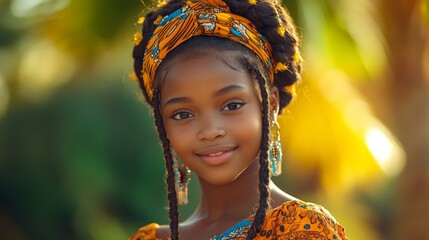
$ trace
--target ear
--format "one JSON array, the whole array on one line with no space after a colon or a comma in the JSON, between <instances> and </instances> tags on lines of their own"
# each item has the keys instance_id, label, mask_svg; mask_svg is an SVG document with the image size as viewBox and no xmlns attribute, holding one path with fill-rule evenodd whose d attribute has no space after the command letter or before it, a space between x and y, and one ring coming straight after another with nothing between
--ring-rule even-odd
<instances>
[{"instance_id":1,"label":"ear","mask_svg":"<svg viewBox=\"0 0 429 240\"><path fill-rule=\"evenodd\" d=\"M279 91L277 87L276 86L272 86L270 90L270 107L272 116L272 120L275 121L276 121L278 115L279 109Z\"/></svg>"}]
</instances>

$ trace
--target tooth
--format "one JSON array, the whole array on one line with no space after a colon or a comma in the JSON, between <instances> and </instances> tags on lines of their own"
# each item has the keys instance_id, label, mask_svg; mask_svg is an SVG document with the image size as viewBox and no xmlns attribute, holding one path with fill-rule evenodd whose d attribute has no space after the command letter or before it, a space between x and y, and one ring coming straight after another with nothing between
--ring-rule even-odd
<instances>
[{"instance_id":1,"label":"tooth","mask_svg":"<svg viewBox=\"0 0 429 240\"><path fill-rule=\"evenodd\" d=\"M217 152L219 153L214 153L208 155L210 156L217 156L222 154L225 152Z\"/></svg>"}]
</instances>

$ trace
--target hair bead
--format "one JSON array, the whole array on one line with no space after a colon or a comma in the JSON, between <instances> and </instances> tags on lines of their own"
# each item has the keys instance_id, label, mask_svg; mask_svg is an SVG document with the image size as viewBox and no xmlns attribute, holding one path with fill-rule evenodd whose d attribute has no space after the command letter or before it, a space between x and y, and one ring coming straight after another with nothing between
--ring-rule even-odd
<instances>
[{"instance_id":1,"label":"hair bead","mask_svg":"<svg viewBox=\"0 0 429 240\"><path fill-rule=\"evenodd\" d=\"M284 37L286 32L286 28L282 25L281 25L277 28L277 32L280 36Z\"/></svg>"},{"instance_id":2,"label":"hair bead","mask_svg":"<svg viewBox=\"0 0 429 240\"><path fill-rule=\"evenodd\" d=\"M138 79L137 75L133 72L128 75L130 79L134 81L138 81Z\"/></svg>"},{"instance_id":3,"label":"hair bead","mask_svg":"<svg viewBox=\"0 0 429 240\"><path fill-rule=\"evenodd\" d=\"M287 65L281 62L278 62L276 65L275 72L277 73L279 72L288 70L289 68Z\"/></svg>"},{"instance_id":4,"label":"hair bead","mask_svg":"<svg viewBox=\"0 0 429 240\"><path fill-rule=\"evenodd\" d=\"M136 32L134 35L134 45L136 46L140 44L143 39L143 36L141 32Z\"/></svg>"},{"instance_id":5,"label":"hair bead","mask_svg":"<svg viewBox=\"0 0 429 240\"><path fill-rule=\"evenodd\" d=\"M145 17L140 17L137 22L138 24L142 25L144 23L145 19Z\"/></svg>"},{"instance_id":6,"label":"hair bead","mask_svg":"<svg viewBox=\"0 0 429 240\"><path fill-rule=\"evenodd\" d=\"M156 25L158 25L161 21L163 18L163 17L164 16L160 15L154 20L153 24Z\"/></svg>"},{"instance_id":7,"label":"hair bead","mask_svg":"<svg viewBox=\"0 0 429 240\"><path fill-rule=\"evenodd\" d=\"M277 32L280 36L284 37L286 32L286 28L282 25L281 25L277 28Z\"/></svg>"},{"instance_id":8,"label":"hair bead","mask_svg":"<svg viewBox=\"0 0 429 240\"><path fill-rule=\"evenodd\" d=\"M166 5L167 3L167 1L163 0L159 1L157 4L157 8L160 8Z\"/></svg>"},{"instance_id":9,"label":"hair bead","mask_svg":"<svg viewBox=\"0 0 429 240\"><path fill-rule=\"evenodd\" d=\"M293 60L296 64L297 63L301 62L301 57L300 53L298 49L296 49L295 54L293 56Z\"/></svg>"},{"instance_id":10,"label":"hair bead","mask_svg":"<svg viewBox=\"0 0 429 240\"><path fill-rule=\"evenodd\" d=\"M290 86L285 86L284 89L285 91L291 94L295 95L296 93L296 89L295 85L288 85Z\"/></svg>"},{"instance_id":11,"label":"hair bead","mask_svg":"<svg viewBox=\"0 0 429 240\"><path fill-rule=\"evenodd\" d=\"M256 5L257 4L257 0L248 0L248 3L251 5Z\"/></svg>"}]
</instances>

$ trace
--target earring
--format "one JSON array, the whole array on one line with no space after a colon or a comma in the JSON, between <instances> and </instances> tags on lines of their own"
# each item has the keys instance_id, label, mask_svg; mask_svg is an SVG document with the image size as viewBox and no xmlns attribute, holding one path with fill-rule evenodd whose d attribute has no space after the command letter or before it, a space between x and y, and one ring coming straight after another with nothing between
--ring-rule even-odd
<instances>
[{"instance_id":1,"label":"earring","mask_svg":"<svg viewBox=\"0 0 429 240\"><path fill-rule=\"evenodd\" d=\"M269 157L271 168L271 172L273 176L278 176L281 174L282 152L280 138L280 129L279 125L277 121L273 121L272 124L270 134L270 140Z\"/></svg>"},{"instance_id":2,"label":"earring","mask_svg":"<svg viewBox=\"0 0 429 240\"><path fill-rule=\"evenodd\" d=\"M179 158L174 150L172 150L173 164L173 168L175 176L175 185L178 203L180 205L184 205L188 204L188 186L190 179L191 181L190 175L190 171L183 163L181 164L178 163Z\"/></svg>"}]
</instances>

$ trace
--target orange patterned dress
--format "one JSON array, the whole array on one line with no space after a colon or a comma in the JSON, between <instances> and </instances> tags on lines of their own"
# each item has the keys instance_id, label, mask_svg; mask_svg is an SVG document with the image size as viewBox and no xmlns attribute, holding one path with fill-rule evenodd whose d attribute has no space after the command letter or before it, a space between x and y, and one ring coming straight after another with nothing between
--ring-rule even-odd
<instances>
[{"instance_id":1,"label":"orange patterned dress","mask_svg":"<svg viewBox=\"0 0 429 240\"><path fill-rule=\"evenodd\" d=\"M298 239L301 240L347 240L344 229L332 216L329 212L320 205L295 200L286 202L280 206L267 212L267 216L262 226L261 230L255 238L257 240L269 239L286 240ZM231 228L224 233L218 236L214 236L212 240L244 240L251 225L252 217L249 217ZM140 230L129 239L131 240L161 240L155 235L159 224L153 223L138 229Z\"/></svg>"}]
</instances>

